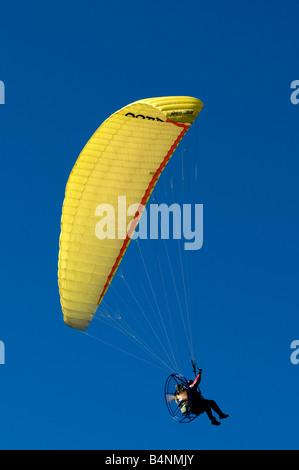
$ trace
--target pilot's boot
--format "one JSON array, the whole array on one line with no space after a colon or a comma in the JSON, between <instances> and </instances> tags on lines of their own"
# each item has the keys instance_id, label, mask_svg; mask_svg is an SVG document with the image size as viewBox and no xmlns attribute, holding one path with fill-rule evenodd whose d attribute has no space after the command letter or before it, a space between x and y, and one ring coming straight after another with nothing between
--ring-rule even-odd
<instances>
[{"instance_id":1,"label":"pilot's boot","mask_svg":"<svg viewBox=\"0 0 299 470\"><path fill-rule=\"evenodd\" d=\"M221 423L216 420L216 418L214 418L211 420L211 424L214 425L216 425L217 426L221 424Z\"/></svg>"}]
</instances>

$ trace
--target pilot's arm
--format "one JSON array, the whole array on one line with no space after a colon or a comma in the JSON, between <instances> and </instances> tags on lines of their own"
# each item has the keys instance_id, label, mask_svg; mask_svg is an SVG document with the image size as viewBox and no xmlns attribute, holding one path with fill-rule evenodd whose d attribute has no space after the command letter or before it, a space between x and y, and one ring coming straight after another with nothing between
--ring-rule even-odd
<instances>
[{"instance_id":1,"label":"pilot's arm","mask_svg":"<svg viewBox=\"0 0 299 470\"><path fill-rule=\"evenodd\" d=\"M198 386L201 381L201 375L202 371L200 368L198 374L195 379L189 386L189 388L192 388L196 390Z\"/></svg>"}]
</instances>

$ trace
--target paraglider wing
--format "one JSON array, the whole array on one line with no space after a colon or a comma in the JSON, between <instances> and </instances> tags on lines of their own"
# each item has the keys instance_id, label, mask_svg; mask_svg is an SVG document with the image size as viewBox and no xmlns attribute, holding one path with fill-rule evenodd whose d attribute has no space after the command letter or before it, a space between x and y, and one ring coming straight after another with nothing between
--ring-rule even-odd
<instances>
[{"instance_id":1,"label":"paraglider wing","mask_svg":"<svg viewBox=\"0 0 299 470\"><path fill-rule=\"evenodd\" d=\"M135 102L121 109L108 118L98 129L85 146L77 160L67 183L62 212L58 272L58 279L61 303L65 324L77 329L85 330L92 319L120 263L141 215L142 209L146 204L161 173L179 143L203 106L200 100L188 97L165 97L148 99ZM107 204L115 210L115 237L96 237L96 226L100 219L97 207L102 204ZM134 217L127 217L127 222L132 222L129 231L121 236L117 233L118 221L118 196L126 197L126 205L141 204Z\"/></svg>"}]
</instances>

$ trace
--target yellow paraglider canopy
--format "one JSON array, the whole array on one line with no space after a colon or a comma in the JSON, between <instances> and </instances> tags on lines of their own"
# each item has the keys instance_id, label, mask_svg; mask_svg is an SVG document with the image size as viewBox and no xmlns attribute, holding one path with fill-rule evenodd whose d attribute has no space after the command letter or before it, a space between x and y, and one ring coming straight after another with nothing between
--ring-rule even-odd
<instances>
[{"instance_id":1,"label":"yellow paraglider canopy","mask_svg":"<svg viewBox=\"0 0 299 470\"><path fill-rule=\"evenodd\" d=\"M64 320L67 325L80 330L85 330L91 321L120 263L141 215L142 209L146 204L161 173L179 143L203 107L202 102L196 98L186 97L163 97L137 101L121 109L108 118L98 129L87 143L77 160L67 183L62 212L58 272L59 289ZM101 204L108 204L115 209L115 220L118 221L118 196L125 196L127 205L137 204L141 207L128 219L130 227L125 236L100 238L96 234L96 227L99 220L99 212L96 208Z\"/></svg>"}]
</instances>

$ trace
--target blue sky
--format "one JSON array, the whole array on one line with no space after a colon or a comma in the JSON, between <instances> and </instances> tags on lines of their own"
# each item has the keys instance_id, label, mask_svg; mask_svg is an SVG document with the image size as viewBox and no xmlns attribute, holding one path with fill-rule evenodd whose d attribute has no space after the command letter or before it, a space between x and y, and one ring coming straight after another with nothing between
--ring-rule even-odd
<instances>
[{"instance_id":1,"label":"blue sky","mask_svg":"<svg viewBox=\"0 0 299 470\"><path fill-rule=\"evenodd\" d=\"M1 5L0 54L0 79L5 85L5 105L0 105L0 124L2 248L0 338L5 344L5 364L0 366L1 393L0 447L4 449L74 448L113 449L298 449L298 405L299 367L290 362L290 343L299 338L298 319L298 197L299 147L298 136L299 106L291 103L291 81L298 79L298 1L273 1L270 5L256 1L200 2L156 1L150 2L32 1ZM57 281L57 266L61 211L66 181L78 155L89 137L110 114L129 103L142 98L169 95L187 95L202 99L204 107L196 123L172 158L153 194L156 202L164 202L172 180L177 197L186 202L204 204L204 243L202 249L184 258L196 355L203 370L202 392L205 397L215 399L231 417L216 428L203 416L186 426L178 424L167 414L163 394L167 373L86 335L66 327L62 321ZM132 242L122 265L122 272L136 289L137 282L147 290L147 279L141 268L136 245ZM97 324L89 332L102 340L126 349L124 338ZM163 256L163 244L144 243L142 249L151 277L155 279L155 263L151 262L155 250ZM178 344L185 375L190 374L188 357L178 330ZM131 300L117 277L115 287L128 305ZM172 302L171 282L165 273L167 295ZM157 288L157 296L163 305L163 292ZM185 185L181 183L183 158ZM198 177L195 182L194 169L197 161ZM178 270L177 285L182 289Z\"/></svg>"}]
</instances>

